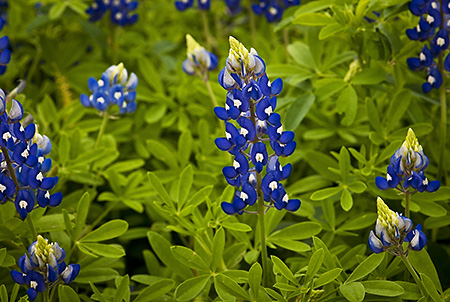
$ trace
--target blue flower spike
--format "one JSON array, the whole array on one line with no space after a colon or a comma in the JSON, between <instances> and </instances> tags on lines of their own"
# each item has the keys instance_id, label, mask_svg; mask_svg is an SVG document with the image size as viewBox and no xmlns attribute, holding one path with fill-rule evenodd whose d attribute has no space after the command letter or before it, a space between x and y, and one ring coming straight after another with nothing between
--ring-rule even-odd
<instances>
[{"instance_id":1,"label":"blue flower spike","mask_svg":"<svg viewBox=\"0 0 450 302\"><path fill-rule=\"evenodd\" d=\"M414 131L410 128L408 131L406 138L402 145L392 156L390 160L392 164L388 165L386 178L379 176L376 177L375 182L378 188L382 190L395 189L403 193L409 190L410 193L419 192L434 192L438 190L440 186L439 180L429 181L425 175L425 171L429 164L428 157L424 154L422 146L419 143Z\"/></svg>"},{"instance_id":2,"label":"blue flower spike","mask_svg":"<svg viewBox=\"0 0 450 302\"><path fill-rule=\"evenodd\" d=\"M182 65L183 71L189 75L193 75L200 76L204 78L207 78L209 72L217 67L218 63L217 57L212 53L208 51L197 42L191 35L187 34L186 36L187 52L187 59L185 59Z\"/></svg>"},{"instance_id":3,"label":"blue flower spike","mask_svg":"<svg viewBox=\"0 0 450 302\"><path fill-rule=\"evenodd\" d=\"M133 72L128 77L128 71L121 62L120 64L110 66L102 75L98 81L94 78L90 78L88 81L88 85L91 95L81 94L80 99L83 106L87 108L93 107L102 112L110 109L113 105L117 105L120 114L132 113L136 110L137 106L135 101L136 97L136 92L135 90L138 84L138 77Z\"/></svg>"},{"instance_id":4,"label":"blue flower spike","mask_svg":"<svg viewBox=\"0 0 450 302\"><path fill-rule=\"evenodd\" d=\"M6 97L2 89L0 92L0 111L2 111L0 122L0 146L1 150L0 163L2 170L0 174L0 205L9 201L14 203L19 217L24 221L29 213L38 206L43 207L54 207L59 205L62 200L62 193L49 193L58 182L58 177L46 177L46 173L51 169L52 161L45 157L50 153L52 145L48 137L37 132L37 126L33 123L24 126L22 119L24 110L19 101L13 99L10 110L6 110L5 101Z\"/></svg>"},{"instance_id":5,"label":"blue flower spike","mask_svg":"<svg viewBox=\"0 0 450 302\"><path fill-rule=\"evenodd\" d=\"M368 242L369 248L375 253L388 252L396 256L408 255L409 250L419 251L423 249L426 243L426 237L421 228L420 223L413 231L413 224L412 220L391 210L379 196L377 199L377 206L378 218L376 223L375 230L370 232ZM403 242L409 242L409 244L405 252L403 246L402 246Z\"/></svg>"},{"instance_id":6,"label":"blue flower spike","mask_svg":"<svg viewBox=\"0 0 450 302\"><path fill-rule=\"evenodd\" d=\"M29 256L26 254L20 258L18 262L21 271L11 271L11 278L17 283L28 287L27 293L29 300L33 301L37 298L39 293L44 292L46 288L51 288L62 280L66 283L75 280L79 273L80 269L80 264L71 264L66 266L65 261L65 251L56 242L50 243L39 234L37 239L28 249Z\"/></svg>"},{"instance_id":7,"label":"blue flower spike","mask_svg":"<svg viewBox=\"0 0 450 302\"><path fill-rule=\"evenodd\" d=\"M231 202L224 201L221 205L223 211L228 215L243 214L247 208L253 206L258 199L264 200L264 207L294 212L300 208L301 202L297 199L290 199L281 182L289 176L292 166L288 164L282 167L279 161L279 157L286 157L293 153L296 146L293 131L283 131L280 115L274 112L276 108L276 96L281 92L283 84L281 79L277 79L271 84L265 72L265 63L254 49L249 50L241 43L233 37L229 37L230 48L225 67L221 71L219 75L219 84L228 91L224 107L216 107L214 111L219 119L225 121L225 137L218 137L215 142L220 150L228 152L234 156L233 164L222 169L227 182L236 188L235 196Z\"/></svg>"}]
</instances>

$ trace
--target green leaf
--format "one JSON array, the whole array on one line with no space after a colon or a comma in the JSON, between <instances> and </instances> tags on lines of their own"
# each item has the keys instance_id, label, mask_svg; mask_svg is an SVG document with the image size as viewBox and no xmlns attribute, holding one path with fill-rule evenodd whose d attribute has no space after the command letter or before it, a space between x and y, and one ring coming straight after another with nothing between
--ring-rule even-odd
<instances>
[{"instance_id":1,"label":"green leaf","mask_svg":"<svg viewBox=\"0 0 450 302\"><path fill-rule=\"evenodd\" d=\"M75 222L75 237L78 238L83 228L84 228L89 209L91 200L90 201L90 196L88 192L85 192L82 196L78 203L77 209L77 213Z\"/></svg>"},{"instance_id":2,"label":"green leaf","mask_svg":"<svg viewBox=\"0 0 450 302\"><path fill-rule=\"evenodd\" d=\"M347 28L339 23L332 23L325 26L320 30L319 35L319 39L322 40L323 40L334 35L343 31Z\"/></svg>"},{"instance_id":3,"label":"green leaf","mask_svg":"<svg viewBox=\"0 0 450 302\"><path fill-rule=\"evenodd\" d=\"M176 259L185 265L191 268L201 270L209 271L209 267L208 266L198 254L194 251L188 248L183 246L178 246L176 245L171 247L172 254L173 254Z\"/></svg>"},{"instance_id":4,"label":"green leaf","mask_svg":"<svg viewBox=\"0 0 450 302\"><path fill-rule=\"evenodd\" d=\"M302 222L295 224L274 232L268 238L284 239L295 240L301 240L310 238L313 236L319 234L322 229L321 225L317 223L313 222Z\"/></svg>"},{"instance_id":5,"label":"green leaf","mask_svg":"<svg viewBox=\"0 0 450 302\"><path fill-rule=\"evenodd\" d=\"M155 253L162 262L176 274L186 280L194 276L193 275L192 271L183 264L178 261L173 255L171 251L171 243L164 238L164 237L157 233L150 230L147 234L148 239Z\"/></svg>"},{"instance_id":6,"label":"green leaf","mask_svg":"<svg viewBox=\"0 0 450 302\"><path fill-rule=\"evenodd\" d=\"M348 83L341 79L337 78L326 78L324 79L320 79L315 81L314 85L316 90L315 89L315 94L319 101L323 101L326 100L343 89L348 86Z\"/></svg>"},{"instance_id":7,"label":"green leaf","mask_svg":"<svg viewBox=\"0 0 450 302\"><path fill-rule=\"evenodd\" d=\"M164 162L166 164L170 167L174 168L178 168L178 163L177 158L174 152L168 146L168 144L165 144L157 140L150 139L148 140L147 141L147 147L150 153L157 159Z\"/></svg>"},{"instance_id":8,"label":"green leaf","mask_svg":"<svg viewBox=\"0 0 450 302\"><path fill-rule=\"evenodd\" d=\"M53 5L50 9L49 11L49 15L50 19L56 19L60 17L64 12L68 4L68 2L64 2L66 1L62 2L58 2Z\"/></svg>"},{"instance_id":9,"label":"green leaf","mask_svg":"<svg viewBox=\"0 0 450 302\"><path fill-rule=\"evenodd\" d=\"M138 65L140 73L142 76L145 82L157 92L164 92L164 85L161 79L160 75L158 71L150 60L144 57L141 57L140 63Z\"/></svg>"},{"instance_id":10,"label":"green leaf","mask_svg":"<svg viewBox=\"0 0 450 302\"><path fill-rule=\"evenodd\" d=\"M216 270L222 260L222 256L224 251L225 245L225 232L224 230L221 226L216 232L213 239L212 249L212 253L211 268L214 272Z\"/></svg>"},{"instance_id":11,"label":"green leaf","mask_svg":"<svg viewBox=\"0 0 450 302\"><path fill-rule=\"evenodd\" d=\"M128 275L126 275L120 278L120 282L115 293L113 302L121 302L124 300L129 302L130 300L130 279ZM117 283L117 278L116 281Z\"/></svg>"},{"instance_id":12,"label":"green leaf","mask_svg":"<svg viewBox=\"0 0 450 302\"><path fill-rule=\"evenodd\" d=\"M275 256L271 256L272 261L274 265L274 272L275 274L277 270L278 271L286 278L292 282L297 285L299 285L299 284L294 275L288 267L282 260Z\"/></svg>"},{"instance_id":13,"label":"green leaf","mask_svg":"<svg viewBox=\"0 0 450 302\"><path fill-rule=\"evenodd\" d=\"M316 69L317 67L315 62L312 56L310 48L307 44L297 41L293 43L289 45L288 44L287 50L289 54L292 58L294 60L300 65L307 68Z\"/></svg>"},{"instance_id":14,"label":"green leaf","mask_svg":"<svg viewBox=\"0 0 450 302\"><path fill-rule=\"evenodd\" d=\"M352 125L355 119L357 111L358 105L358 97L354 88L350 85L343 89L338 98L336 104L336 108L339 114L345 113L345 117L341 121L342 126L348 126Z\"/></svg>"},{"instance_id":15,"label":"green leaf","mask_svg":"<svg viewBox=\"0 0 450 302\"><path fill-rule=\"evenodd\" d=\"M450 225L450 215L448 215L444 217L430 217L425 220L424 224L425 228L430 229L440 228Z\"/></svg>"},{"instance_id":16,"label":"green leaf","mask_svg":"<svg viewBox=\"0 0 450 302\"><path fill-rule=\"evenodd\" d=\"M78 246L81 250L86 249L90 252L97 255L109 258L119 258L125 256L125 252L122 246L115 244L110 244L92 243L82 242L78 244Z\"/></svg>"},{"instance_id":17,"label":"green leaf","mask_svg":"<svg viewBox=\"0 0 450 302\"><path fill-rule=\"evenodd\" d=\"M422 280L424 284L426 290L433 300L435 302L442 302L443 300L438 293L434 283L431 279L431 278L426 275L427 274L420 273L420 277Z\"/></svg>"},{"instance_id":18,"label":"green leaf","mask_svg":"<svg viewBox=\"0 0 450 302\"><path fill-rule=\"evenodd\" d=\"M193 140L191 132L188 130L184 130L181 134L179 138L178 145L178 158L180 159L180 163L183 165L187 164L191 155L192 152Z\"/></svg>"},{"instance_id":19,"label":"green leaf","mask_svg":"<svg viewBox=\"0 0 450 302\"><path fill-rule=\"evenodd\" d=\"M307 270L305 276L305 283L306 283L313 279L313 278L319 270L322 265L324 256L324 250L322 249L317 249L313 254L310 259Z\"/></svg>"},{"instance_id":20,"label":"green leaf","mask_svg":"<svg viewBox=\"0 0 450 302\"><path fill-rule=\"evenodd\" d=\"M123 220L118 219L109 221L90 233L89 233L80 240L80 242L95 242L102 241L118 237L125 233L128 228L128 223Z\"/></svg>"},{"instance_id":21,"label":"green leaf","mask_svg":"<svg viewBox=\"0 0 450 302\"><path fill-rule=\"evenodd\" d=\"M387 123L386 128L389 133L397 124L403 116L407 110L410 104L411 100L411 93L408 89L404 89L398 92L390 103L390 107L389 111L387 115Z\"/></svg>"},{"instance_id":22,"label":"green leaf","mask_svg":"<svg viewBox=\"0 0 450 302\"><path fill-rule=\"evenodd\" d=\"M248 232L252 231L252 228L248 225L244 223L240 223L228 222L226 221L221 224L223 227L228 229L231 230L242 232Z\"/></svg>"},{"instance_id":23,"label":"green leaf","mask_svg":"<svg viewBox=\"0 0 450 302\"><path fill-rule=\"evenodd\" d=\"M432 217L441 217L446 215L447 214L447 210L442 206L436 203L432 202L424 201L420 201L419 206L420 204L420 212L421 212L426 215ZM414 198L413 201L415 201Z\"/></svg>"},{"instance_id":24,"label":"green leaf","mask_svg":"<svg viewBox=\"0 0 450 302\"><path fill-rule=\"evenodd\" d=\"M175 285L175 281L171 280L161 280L155 282L141 291L137 297L132 301L135 302L148 302L160 297L165 294L169 292L174 286Z\"/></svg>"},{"instance_id":25,"label":"green leaf","mask_svg":"<svg viewBox=\"0 0 450 302\"><path fill-rule=\"evenodd\" d=\"M365 294L365 290L363 285L359 282L353 282L351 283L345 283L340 285L339 289L342 294L348 301L353 302L360 302L364 300Z\"/></svg>"},{"instance_id":26,"label":"green leaf","mask_svg":"<svg viewBox=\"0 0 450 302\"><path fill-rule=\"evenodd\" d=\"M350 173L350 156L348 150L344 147L342 147L339 154L339 166L341 174L342 179L344 184L346 184Z\"/></svg>"},{"instance_id":27,"label":"green leaf","mask_svg":"<svg viewBox=\"0 0 450 302\"><path fill-rule=\"evenodd\" d=\"M338 163L331 157L320 152L306 152L305 159L308 163L313 169L324 177L334 182L336 179L336 174L330 171L329 168L338 169Z\"/></svg>"},{"instance_id":28,"label":"green leaf","mask_svg":"<svg viewBox=\"0 0 450 302\"><path fill-rule=\"evenodd\" d=\"M422 296L422 294L419 287L414 283L407 282L403 281L395 281L395 283L399 284L403 288L405 293L400 297L404 300L415 300L415 301L419 300Z\"/></svg>"},{"instance_id":29,"label":"green leaf","mask_svg":"<svg viewBox=\"0 0 450 302\"><path fill-rule=\"evenodd\" d=\"M348 211L353 207L353 199L351 194L349 190L347 189L343 189L342 192L340 202L341 206L343 210Z\"/></svg>"},{"instance_id":30,"label":"green leaf","mask_svg":"<svg viewBox=\"0 0 450 302\"><path fill-rule=\"evenodd\" d=\"M366 293L380 296L393 297L399 296L405 293L404 289L401 286L394 282L386 280L370 280L361 282L363 284Z\"/></svg>"},{"instance_id":31,"label":"green leaf","mask_svg":"<svg viewBox=\"0 0 450 302\"><path fill-rule=\"evenodd\" d=\"M200 204L204 202L207 197L211 194L213 187L213 185L208 185L210 186L206 186L199 190L193 195L192 195L187 204L187 205L195 207L199 206Z\"/></svg>"},{"instance_id":32,"label":"green leaf","mask_svg":"<svg viewBox=\"0 0 450 302\"><path fill-rule=\"evenodd\" d=\"M295 252L298 253L306 252L310 250L311 248L309 245L300 241L290 240L291 239L274 238L272 237L267 241L281 247Z\"/></svg>"},{"instance_id":33,"label":"green leaf","mask_svg":"<svg viewBox=\"0 0 450 302\"><path fill-rule=\"evenodd\" d=\"M151 185L159 195L163 201L173 207L173 203L172 199L162 184L160 180L154 173L150 172L148 172L148 174L149 180Z\"/></svg>"},{"instance_id":34,"label":"green leaf","mask_svg":"<svg viewBox=\"0 0 450 302\"><path fill-rule=\"evenodd\" d=\"M374 129L379 135L383 134L384 131L381 125L381 123L377 108L376 108L372 99L370 98L366 98L366 111L371 114L367 114L370 123Z\"/></svg>"},{"instance_id":35,"label":"green leaf","mask_svg":"<svg viewBox=\"0 0 450 302\"><path fill-rule=\"evenodd\" d=\"M77 293L69 286L65 285L60 285L58 288L58 292L59 300L62 301L71 301L75 302L80 301L80 300Z\"/></svg>"},{"instance_id":36,"label":"green leaf","mask_svg":"<svg viewBox=\"0 0 450 302\"><path fill-rule=\"evenodd\" d=\"M109 168L104 172L113 171L114 173L118 173L134 171L142 167L145 163L145 161L141 159L132 159L128 160L123 160L117 163L115 163L109 166Z\"/></svg>"},{"instance_id":37,"label":"green leaf","mask_svg":"<svg viewBox=\"0 0 450 302\"><path fill-rule=\"evenodd\" d=\"M250 298L247 292L237 283L231 278L227 276L224 274L219 274L215 275L214 280L215 285L228 293L238 298L244 299L246 300L250 300Z\"/></svg>"},{"instance_id":38,"label":"green leaf","mask_svg":"<svg viewBox=\"0 0 450 302\"><path fill-rule=\"evenodd\" d=\"M70 155L70 141L67 134L63 133L62 134L59 143L58 148L59 162L63 167L68 162Z\"/></svg>"},{"instance_id":39,"label":"green leaf","mask_svg":"<svg viewBox=\"0 0 450 302\"><path fill-rule=\"evenodd\" d=\"M371 225L375 225L375 223L377 218L377 214L375 213L361 213L356 217L346 221L343 225L340 226L339 230L351 231L363 229Z\"/></svg>"},{"instance_id":40,"label":"green leaf","mask_svg":"<svg viewBox=\"0 0 450 302\"><path fill-rule=\"evenodd\" d=\"M95 295L95 298L99 300L101 302L107 302L107 301L104 297L103 295L92 282L89 282L89 284Z\"/></svg>"},{"instance_id":41,"label":"green leaf","mask_svg":"<svg viewBox=\"0 0 450 302\"><path fill-rule=\"evenodd\" d=\"M335 21L332 17L327 14L319 13L304 13L300 15L297 15L293 21L294 24L298 24L310 26L322 26L335 23Z\"/></svg>"},{"instance_id":42,"label":"green leaf","mask_svg":"<svg viewBox=\"0 0 450 302\"><path fill-rule=\"evenodd\" d=\"M92 268L85 268L81 269L79 274L76 279L77 284L78 283L82 283L86 284L92 282L92 283L109 281L114 279L119 275L117 271L111 268L104 268L94 267Z\"/></svg>"},{"instance_id":43,"label":"green leaf","mask_svg":"<svg viewBox=\"0 0 450 302\"><path fill-rule=\"evenodd\" d=\"M352 192L357 193L359 194L364 192L367 187L363 182L359 181L355 181L349 185L349 188Z\"/></svg>"},{"instance_id":44,"label":"green leaf","mask_svg":"<svg viewBox=\"0 0 450 302\"><path fill-rule=\"evenodd\" d=\"M257 297L261 283L262 277L262 269L260 264L258 263L254 263L251 267L249 271L248 281L254 297Z\"/></svg>"},{"instance_id":45,"label":"green leaf","mask_svg":"<svg viewBox=\"0 0 450 302\"><path fill-rule=\"evenodd\" d=\"M383 81L386 77L386 73L381 67L375 66L376 67L371 67L363 70L355 75L351 82L354 85L372 85L377 84Z\"/></svg>"},{"instance_id":46,"label":"green leaf","mask_svg":"<svg viewBox=\"0 0 450 302\"><path fill-rule=\"evenodd\" d=\"M379 253L381 254L373 254L368 257L361 263L356 267L350 276L349 276L345 282L347 284L357 280L361 279L372 272L374 270L380 265L383 260L385 255L384 253Z\"/></svg>"},{"instance_id":47,"label":"green leaf","mask_svg":"<svg viewBox=\"0 0 450 302\"><path fill-rule=\"evenodd\" d=\"M66 209L62 209L62 211L64 219L65 228L72 240L75 241L76 238L75 237L74 231L69 215ZM1 264L1 260L0 262Z\"/></svg>"},{"instance_id":48,"label":"green leaf","mask_svg":"<svg viewBox=\"0 0 450 302\"><path fill-rule=\"evenodd\" d=\"M190 301L200 294L203 289L204 289L210 278L210 275L204 275L200 276L188 279L183 282L176 288L175 292L175 296L177 301Z\"/></svg>"},{"instance_id":49,"label":"green leaf","mask_svg":"<svg viewBox=\"0 0 450 302\"><path fill-rule=\"evenodd\" d=\"M341 268L334 268L324 273L318 278L315 280L314 284L314 288L318 288L319 287L327 284L333 281L341 274L342 270Z\"/></svg>"},{"instance_id":50,"label":"green leaf","mask_svg":"<svg viewBox=\"0 0 450 302\"><path fill-rule=\"evenodd\" d=\"M425 274L430 278L437 289L442 293L442 288L439 277L433 262L425 249L420 250L422 251L416 251L409 253L408 258L411 263L416 270L421 274Z\"/></svg>"},{"instance_id":51,"label":"green leaf","mask_svg":"<svg viewBox=\"0 0 450 302\"><path fill-rule=\"evenodd\" d=\"M153 124L159 122L165 115L167 110L167 106L159 103L158 104L149 106L145 113L145 114L144 118L146 123L151 124Z\"/></svg>"},{"instance_id":52,"label":"green leaf","mask_svg":"<svg viewBox=\"0 0 450 302\"><path fill-rule=\"evenodd\" d=\"M286 130L290 130L292 131L296 129L300 124L312 106L315 100L315 95L308 93L297 98L291 106L286 115L285 120L285 124Z\"/></svg>"},{"instance_id":53,"label":"green leaf","mask_svg":"<svg viewBox=\"0 0 450 302\"><path fill-rule=\"evenodd\" d=\"M186 201L192 186L194 178L194 174L193 169L191 165L188 165L182 172L180 176L178 184L177 200L179 203L181 208Z\"/></svg>"},{"instance_id":54,"label":"green leaf","mask_svg":"<svg viewBox=\"0 0 450 302\"><path fill-rule=\"evenodd\" d=\"M310 200L323 200L331 197L339 193L342 189L342 187L329 187L331 188L327 188L319 190L313 193L310 198L312 199Z\"/></svg>"},{"instance_id":55,"label":"green leaf","mask_svg":"<svg viewBox=\"0 0 450 302\"><path fill-rule=\"evenodd\" d=\"M1 302L8 302L8 294L6 288L6 287L3 283L0 287L0 296Z\"/></svg>"}]
</instances>

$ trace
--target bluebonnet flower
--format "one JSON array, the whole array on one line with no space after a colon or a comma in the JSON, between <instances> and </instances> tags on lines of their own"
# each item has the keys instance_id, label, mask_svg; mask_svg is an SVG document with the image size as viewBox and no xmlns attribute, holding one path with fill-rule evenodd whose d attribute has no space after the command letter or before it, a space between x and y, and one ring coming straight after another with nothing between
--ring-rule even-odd
<instances>
[{"instance_id":1,"label":"bluebonnet flower","mask_svg":"<svg viewBox=\"0 0 450 302\"><path fill-rule=\"evenodd\" d=\"M281 1L277 0L259 0L259 4L252 4L252 10L258 15L265 15L268 22L279 22L282 18L284 10L292 6L299 5L301 0L285 0Z\"/></svg>"},{"instance_id":2,"label":"bluebonnet flower","mask_svg":"<svg viewBox=\"0 0 450 302\"><path fill-rule=\"evenodd\" d=\"M0 89L0 147L1 151L0 158L0 203L5 203L10 201L15 203L16 209L23 221L27 216L36 206L36 202L38 207L56 207L62 202L62 195L60 192L51 194L50 192L58 181L58 177L48 177L44 176L50 169L52 164L51 159L45 157L51 152L51 143L48 137L40 135L37 131L34 123L26 124L21 122L23 115L23 109L21 104L17 100L12 100L11 109L6 113L6 97L3 91Z\"/></svg>"},{"instance_id":3,"label":"bluebonnet flower","mask_svg":"<svg viewBox=\"0 0 450 302\"><path fill-rule=\"evenodd\" d=\"M422 87L423 92L427 93L433 89L439 89L442 85L442 74L443 70L439 70L435 59L445 51L449 47L450 11L448 6L449 0L434 1L432 0L414 0L409 3L409 8L412 13L420 18L417 26L406 30L406 34L411 40L422 41L428 41L429 45L425 45L419 55L419 58L407 58L407 64L412 71L426 70L426 80ZM448 55L446 55L444 68L450 72L450 60Z\"/></svg>"},{"instance_id":4,"label":"bluebonnet flower","mask_svg":"<svg viewBox=\"0 0 450 302\"><path fill-rule=\"evenodd\" d=\"M226 64L219 74L219 82L224 89L228 90L225 107L216 107L214 110L217 117L225 122L225 137L216 138L215 143L219 149L228 152L234 156L233 164L222 169L227 182L236 188L236 193L232 202L224 202L220 205L226 214L242 214L247 206L252 206L259 197L263 198L267 207L274 207L280 210L297 211L300 206L300 199L290 199L283 186L280 182L288 177L291 171L291 164L282 167L279 162L279 157L287 157L295 150L296 144L293 131L283 131L280 115L274 112L277 101L276 96L282 91L282 80L278 79L271 83L265 72L265 64L254 49L248 50L236 38L230 37L230 49ZM269 145L274 152L270 155L268 149Z\"/></svg>"},{"instance_id":5,"label":"bluebonnet flower","mask_svg":"<svg viewBox=\"0 0 450 302\"><path fill-rule=\"evenodd\" d=\"M425 169L428 167L429 161L417 139L413 130L410 127L405 140L401 147L393 154L390 160L391 164L388 166L386 178L378 176L375 180L377 187L382 190L386 190L391 188L396 189L402 192L406 192L410 187L420 192L433 192L439 189L441 183L437 180L429 181L425 175Z\"/></svg>"},{"instance_id":6,"label":"bluebonnet flower","mask_svg":"<svg viewBox=\"0 0 450 302\"><path fill-rule=\"evenodd\" d=\"M175 6L177 10L182 11L183 11L194 6L194 0L178 0L176 1L175 2ZM210 1L212 0L198 0L198 8L201 10L209 10L210 8Z\"/></svg>"},{"instance_id":7,"label":"bluebonnet flower","mask_svg":"<svg viewBox=\"0 0 450 302\"><path fill-rule=\"evenodd\" d=\"M0 40L0 75L5 73L6 71L7 65L10 61L11 57L11 53L9 49L10 44L9 37L7 36L3 36ZM1 31L6 23L7 13L6 15L6 10L8 7L8 2L6 1L0 1L0 29Z\"/></svg>"},{"instance_id":8,"label":"bluebonnet flower","mask_svg":"<svg viewBox=\"0 0 450 302\"><path fill-rule=\"evenodd\" d=\"M379 196L377 199L377 206L378 218L376 223L375 232L371 231L369 236L368 243L371 250L375 253L380 253L386 251L396 256L407 255L409 250L413 250L417 251L422 250L425 245L427 240L425 234L422 232L420 223L414 230L412 220L397 213L389 209L389 208ZM404 251L402 246L403 242L409 242L406 252Z\"/></svg>"},{"instance_id":9,"label":"bluebonnet flower","mask_svg":"<svg viewBox=\"0 0 450 302\"><path fill-rule=\"evenodd\" d=\"M85 12L90 16L89 20L93 22L100 20L107 11L110 10L111 23L118 25L123 26L131 25L137 22L138 16L137 14L131 14L138 6L138 1L120 0L95 0L91 6Z\"/></svg>"},{"instance_id":10,"label":"bluebonnet flower","mask_svg":"<svg viewBox=\"0 0 450 302\"><path fill-rule=\"evenodd\" d=\"M202 77L207 78L209 72L217 67L218 63L217 57L212 53L208 51L197 42L191 35L187 34L186 36L187 52L187 59L184 60L182 67L184 72L190 75L197 75Z\"/></svg>"},{"instance_id":11,"label":"bluebonnet flower","mask_svg":"<svg viewBox=\"0 0 450 302\"><path fill-rule=\"evenodd\" d=\"M228 9L230 15L236 15L241 9L241 0L225 0L225 3Z\"/></svg>"},{"instance_id":12,"label":"bluebonnet flower","mask_svg":"<svg viewBox=\"0 0 450 302\"><path fill-rule=\"evenodd\" d=\"M92 77L88 81L88 85L91 95L82 94L80 98L82 105L86 107L93 107L100 111L104 111L110 108L111 105L117 105L119 109L120 114L135 112L137 106L135 101L136 97L136 92L135 90L138 84L138 77L133 72L128 78L128 73L121 62L119 65L112 65L103 73L101 78L98 80Z\"/></svg>"},{"instance_id":13,"label":"bluebonnet flower","mask_svg":"<svg viewBox=\"0 0 450 302\"><path fill-rule=\"evenodd\" d=\"M51 288L57 283L61 281L68 283L76 278L80 270L80 264L72 264L66 265L65 261L65 251L56 243L50 243L39 234L37 240L28 248L28 254L23 255L18 262L21 271L11 270L11 277L17 284L29 286L27 293L30 300L33 301L37 298L39 292L44 292L46 288Z\"/></svg>"}]
</instances>

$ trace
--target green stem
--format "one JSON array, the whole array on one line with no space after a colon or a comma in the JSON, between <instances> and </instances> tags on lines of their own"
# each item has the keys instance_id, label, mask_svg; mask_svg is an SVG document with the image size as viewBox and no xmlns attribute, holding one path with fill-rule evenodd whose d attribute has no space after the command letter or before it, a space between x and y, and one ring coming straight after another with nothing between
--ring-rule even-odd
<instances>
[{"instance_id":1,"label":"green stem","mask_svg":"<svg viewBox=\"0 0 450 302\"><path fill-rule=\"evenodd\" d=\"M15 171L12 165L12 162L9 156L8 149L5 147L0 147L1 150L4 156L5 160L7 164L7 169L11 178L13 181L15 185L15 193L17 194L21 186L20 185L18 182L15 172Z\"/></svg>"},{"instance_id":2,"label":"green stem","mask_svg":"<svg viewBox=\"0 0 450 302\"><path fill-rule=\"evenodd\" d=\"M50 296L50 302L56 301L55 300L55 294L57 291L59 284L60 283L56 283L52 288L52 290Z\"/></svg>"},{"instance_id":3,"label":"green stem","mask_svg":"<svg viewBox=\"0 0 450 302\"><path fill-rule=\"evenodd\" d=\"M45 302L49 302L49 290L48 286L47 286L43 294L43 301Z\"/></svg>"},{"instance_id":4,"label":"green stem","mask_svg":"<svg viewBox=\"0 0 450 302\"><path fill-rule=\"evenodd\" d=\"M111 59L113 64L116 64L117 62L117 51L118 49L116 39L116 26L110 22L110 35L109 40L108 40L111 51Z\"/></svg>"},{"instance_id":5,"label":"green stem","mask_svg":"<svg viewBox=\"0 0 450 302\"><path fill-rule=\"evenodd\" d=\"M104 218L115 208L118 203L119 202L113 202L115 203L111 203L106 210L103 211L98 217L89 227L90 231L91 230L97 226L103 219Z\"/></svg>"},{"instance_id":6,"label":"green stem","mask_svg":"<svg viewBox=\"0 0 450 302\"><path fill-rule=\"evenodd\" d=\"M427 293L427 292L424 285L422 281L417 274L410 262L408 258L402 253L400 253L400 258L405 265L411 275L414 279L416 283L419 287L423 295L426 295Z\"/></svg>"},{"instance_id":7,"label":"green stem","mask_svg":"<svg viewBox=\"0 0 450 302\"><path fill-rule=\"evenodd\" d=\"M95 148L97 148L99 145L102 137L105 131L106 127L107 124L110 116L109 117L108 109L106 109L103 114L103 118L102 121L97 137L94 147Z\"/></svg>"},{"instance_id":8,"label":"green stem","mask_svg":"<svg viewBox=\"0 0 450 302\"><path fill-rule=\"evenodd\" d=\"M218 106L216 97L213 92L211 86L209 82L208 75L207 75L203 77L204 82L206 86L212 102L214 108Z\"/></svg>"},{"instance_id":9,"label":"green stem","mask_svg":"<svg viewBox=\"0 0 450 302\"><path fill-rule=\"evenodd\" d=\"M37 240L37 233L35 228L34 225L31 215L29 214L26 219L28 223L29 227L33 237L32 242L36 240Z\"/></svg>"},{"instance_id":10,"label":"green stem","mask_svg":"<svg viewBox=\"0 0 450 302\"><path fill-rule=\"evenodd\" d=\"M411 218L410 217L410 211L409 207L410 203L410 195L411 195L409 191L409 188L408 188L405 193L405 217Z\"/></svg>"},{"instance_id":11,"label":"green stem","mask_svg":"<svg viewBox=\"0 0 450 302\"><path fill-rule=\"evenodd\" d=\"M440 101L441 108L440 129L440 148L438 170L438 178L441 179L446 176L445 149L446 145L447 133L447 112L446 89L445 76L442 76L442 84L439 89ZM438 57L438 66L439 72L443 75L445 74L444 59L444 53L441 51ZM442 30L444 27L444 22L446 22L444 18L444 13L443 6L445 5L443 0L441 3L441 16L442 20L440 26ZM446 182L446 178L444 181Z\"/></svg>"},{"instance_id":12,"label":"green stem","mask_svg":"<svg viewBox=\"0 0 450 302\"><path fill-rule=\"evenodd\" d=\"M264 200L263 195L261 191L261 176L258 172L257 174L258 196L259 196L258 203L258 216L259 228L260 240L261 262L263 270L263 286L267 287L270 286L269 281L269 275L268 258L266 242L265 225L265 213Z\"/></svg>"},{"instance_id":13,"label":"green stem","mask_svg":"<svg viewBox=\"0 0 450 302\"><path fill-rule=\"evenodd\" d=\"M206 41L207 49L211 51L212 43L212 37L210 33L209 26L206 14L207 13L203 10L201 10L202 19L204 31Z\"/></svg>"}]
</instances>

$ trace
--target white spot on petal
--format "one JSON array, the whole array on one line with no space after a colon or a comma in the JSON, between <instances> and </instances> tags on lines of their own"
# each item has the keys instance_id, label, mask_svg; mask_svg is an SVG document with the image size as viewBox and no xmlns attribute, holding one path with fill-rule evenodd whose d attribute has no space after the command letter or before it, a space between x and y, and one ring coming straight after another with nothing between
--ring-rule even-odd
<instances>
[{"instance_id":1,"label":"white spot on petal","mask_svg":"<svg viewBox=\"0 0 450 302\"><path fill-rule=\"evenodd\" d=\"M0 184L0 190L2 194L6 188L7 187L2 184Z\"/></svg>"},{"instance_id":2,"label":"white spot on petal","mask_svg":"<svg viewBox=\"0 0 450 302\"><path fill-rule=\"evenodd\" d=\"M50 199L50 194L48 190L44 196L46 199Z\"/></svg>"},{"instance_id":3,"label":"white spot on petal","mask_svg":"<svg viewBox=\"0 0 450 302\"><path fill-rule=\"evenodd\" d=\"M234 169L238 169L240 166L239 162L238 162L235 160L234 159L233 165Z\"/></svg>"},{"instance_id":4,"label":"white spot on petal","mask_svg":"<svg viewBox=\"0 0 450 302\"><path fill-rule=\"evenodd\" d=\"M36 180L41 181L44 179L43 174L40 172L39 172L36 177Z\"/></svg>"},{"instance_id":5,"label":"white spot on petal","mask_svg":"<svg viewBox=\"0 0 450 302\"><path fill-rule=\"evenodd\" d=\"M244 201L249 198L248 196L245 192L241 192L240 194L240 198Z\"/></svg>"},{"instance_id":6,"label":"white spot on petal","mask_svg":"<svg viewBox=\"0 0 450 302\"><path fill-rule=\"evenodd\" d=\"M262 162L264 159L264 155L261 153L257 153L255 156L256 161L258 162Z\"/></svg>"},{"instance_id":7,"label":"white spot on petal","mask_svg":"<svg viewBox=\"0 0 450 302\"><path fill-rule=\"evenodd\" d=\"M25 200L21 200L19 203L20 208L26 208L28 204Z\"/></svg>"},{"instance_id":8,"label":"white spot on petal","mask_svg":"<svg viewBox=\"0 0 450 302\"><path fill-rule=\"evenodd\" d=\"M269 187L272 191L278 188L278 183L276 181L272 181L269 185Z\"/></svg>"}]
</instances>

